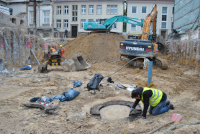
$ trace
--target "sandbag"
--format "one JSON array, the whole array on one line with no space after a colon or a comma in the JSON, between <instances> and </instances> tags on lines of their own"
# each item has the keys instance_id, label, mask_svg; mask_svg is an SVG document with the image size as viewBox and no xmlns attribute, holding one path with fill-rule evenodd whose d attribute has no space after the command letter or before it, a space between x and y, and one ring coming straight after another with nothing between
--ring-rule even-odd
<instances>
[{"instance_id":1,"label":"sandbag","mask_svg":"<svg viewBox=\"0 0 200 134\"><path fill-rule=\"evenodd\" d=\"M73 88L68 89L67 91L60 95L51 97L46 100L46 103L52 102L53 100L58 99L62 102L64 101L68 101L73 99L80 94L80 92L72 89Z\"/></svg>"},{"instance_id":2,"label":"sandbag","mask_svg":"<svg viewBox=\"0 0 200 134\"><path fill-rule=\"evenodd\" d=\"M62 94L67 98L63 99L60 99L61 102L66 101L72 100L73 99L80 94L80 92L72 89L71 87L70 89L69 89L65 92Z\"/></svg>"}]
</instances>

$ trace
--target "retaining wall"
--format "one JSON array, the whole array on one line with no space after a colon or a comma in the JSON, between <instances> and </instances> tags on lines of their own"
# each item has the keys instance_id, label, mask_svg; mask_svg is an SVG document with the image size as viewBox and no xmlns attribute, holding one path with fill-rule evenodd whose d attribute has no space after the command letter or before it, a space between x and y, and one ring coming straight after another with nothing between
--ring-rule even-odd
<instances>
[{"instance_id":1,"label":"retaining wall","mask_svg":"<svg viewBox=\"0 0 200 134\"><path fill-rule=\"evenodd\" d=\"M0 71L3 69L11 69L15 66L21 66L19 67L29 64L36 64L36 61L30 51L31 48L35 53L39 61L42 62L44 53L43 49L44 45L44 40L41 38L40 37L31 35L32 36L27 35L23 29L20 29L8 27L0 27Z\"/></svg>"},{"instance_id":2,"label":"retaining wall","mask_svg":"<svg viewBox=\"0 0 200 134\"><path fill-rule=\"evenodd\" d=\"M168 54L172 60L176 61L180 64L188 66L190 69L194 69L198 71L199 71L200 65L200 39L195 39L197 40L187 40L181 41L183 40L173 41L167 42Z\"/></svg>"}]
</instances>

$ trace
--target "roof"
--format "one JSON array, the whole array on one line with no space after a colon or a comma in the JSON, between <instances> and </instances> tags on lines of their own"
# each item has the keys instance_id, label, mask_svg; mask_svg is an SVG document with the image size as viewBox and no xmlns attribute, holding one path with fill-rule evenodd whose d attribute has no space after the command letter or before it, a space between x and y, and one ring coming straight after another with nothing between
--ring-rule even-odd
<instances>
[{"instance_id":1,"label":"roof","mask_svg":"<svg viewBox=\"0 0 200 134\"><path fill-rule=\"evenodd\" d=\"M155 1L168 2L174 2L174 0L126 0L127 2L132 1L150 1L154 2Z\"/></svg>"},{"instance_id":2,"label":"roof","mask_svg":"<svg viewBox=\"0 0 200 134\"><path fill-rule=\"evenodd\" d=\"M54 2L93 2L98 1L96 2L101 1L114 1L112 2L119 1L125 1L123 0L54 0Z\"/></svg>"}]
</instances>

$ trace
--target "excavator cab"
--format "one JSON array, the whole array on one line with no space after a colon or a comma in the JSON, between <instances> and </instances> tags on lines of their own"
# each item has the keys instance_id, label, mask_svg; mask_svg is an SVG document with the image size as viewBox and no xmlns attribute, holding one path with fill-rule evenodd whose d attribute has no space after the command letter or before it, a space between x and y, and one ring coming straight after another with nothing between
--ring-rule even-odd
<instances>
[{"instance_id":1,"label":"excavator cab","mask_svg":"<svg viewBox=\"0 0 200 134\"><path fill-rule=\"evenodd\" d=\"M131 35L133 34L128 34L128 39L141 39L141 34L135 34Z\"/></svg>"},{"instance_id":2,"label":"excavator cab","mask_svg":"<svg viewBox=\"0 0 200 134\"><path fill-rule=\"evenodd\" d=\"M104 23L106 19L100 19L100 24L104 24Z\"/></svg>"}]
</instances>

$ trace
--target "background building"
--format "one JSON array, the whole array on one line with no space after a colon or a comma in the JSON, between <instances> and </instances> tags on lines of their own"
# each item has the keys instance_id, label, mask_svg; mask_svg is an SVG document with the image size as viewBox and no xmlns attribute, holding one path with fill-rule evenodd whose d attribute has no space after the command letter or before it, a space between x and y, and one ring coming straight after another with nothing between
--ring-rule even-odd
<instances>
[{"instance_id":1,"label":"background building","mask_svg":"<svg viewBox=\"0 0 200 134\"><path fill-rule=\"evenodd\" d=\"M37 0L36 3L36 22L36 28L34 25L34 0L30 0L30 1L27 5L27 9L26 9L28 14L26 19L28 20L28 31L30 34L34 34L34 30L36 31L36 35L41 36L39 37L44 37L44 38L53 36L53 2L50 0L45 0L41 1Z\"/></svg>"},{"instance_id":2,"label":"background building","mask_svg":"<svg viewBox=\"0 0 200 134\"><path fill-rule=\"evenodd\" d=\"M123 5L124 0L107 0L109 1L101 0L58 0L60 1L54 0L54 28L56 28L59 30L60 34L59 36L64 36L64 31L67 29L69 32L69 37L75 37L80 34L83 33L88 32L83 29L84 22L94 22L92 21L98 22L100 18L101 19L108 19L114 16L119 15L123 15L124 11L124 3ZM122 33L123 31L123 24L122 22L118 22L113 25L113 26L111 31L116 32ZM59 32L55 32L54 36L57 37L57 33Z\"/></svg>"},{"instance_id":3,"label":"background building","mask_svg":"<svg viewBox=\"0 0 200 134\"><path fill-rule=\"evenodd\" d=\"M127 16L130 17L136 18L143 19L150 13L152 8L154 4L157 4L157 12L158 10L157 16L157 20L156 33L162 35L165 39L167 36L171 31L173 19L174 7L174 0L155 0L157 1L151 0L126 0L127 2ZM126 29L126 33L129 34L141 34L142 32L142 28L139 26L134 25L130 24L127 24ZM152 24L151 27L152 29Z\"/></svg>"}]
</instances>

